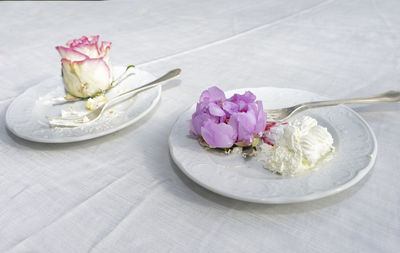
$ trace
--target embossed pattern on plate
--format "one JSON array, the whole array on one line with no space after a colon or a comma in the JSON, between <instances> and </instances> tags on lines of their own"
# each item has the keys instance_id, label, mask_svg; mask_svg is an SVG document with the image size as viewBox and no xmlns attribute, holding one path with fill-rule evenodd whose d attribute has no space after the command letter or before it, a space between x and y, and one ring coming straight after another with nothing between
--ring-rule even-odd
<instances>
[{"instance_id":1,"label":"embossed pattern on plate","mask_svg":"<svg viewBox=\"0 0 400 253\"><path fill-rule=\"evenodd\" d=\"M19 137L32 141L48 143L62 143L86 140L106 135L115 132L132 124L143 117L153 109L160 99L161 95L161 86L156 87L142 92L135 96L113 106L98 120L77 128L50 128L45 116L60 116L62 110L69 110L70 108L75 111L90 112L85 109L86 101L80 101L58 105L52 105L52 99L65 96L64 86L61 76L47 79L36 85L28 89L14 100L8 108L6 115L6 123L9 130ZM140 86L156 79L152 74L138 69L133 69L134 74L109 91L105 97L112 97L120 93ZM114 76L117 77L125 70L125 67L114 67Z\"/></svg>"},{"instance_id":2,"label":"embossed pattern on plate","mask_svg":"<svg viewBox=\"0 0 400 253\"><path fill-rule=\"evenodd\" d=\"M326 127L333 136L336 150L332 160L320 165L318 169L295 177L285 177L274 174L263 168L261 164L254 159L247 161L243 160L238 154L229 155L213 150L206 150L199 145L196 139L190 136L187 122L190 118L195 109L195 104L178 118L170 133L169 140L169 145L172 158L181 170L192 180L206 188L217 193L228 197L245 201L260 203L287 203L307 201L324 197L337 193L350 187L362 179L372 167L375 161L377 150L377 145L375 136L368 124L353 110L345 106L338 106L313 109L299 114L294 118L308 115L317 119L320 125ZM299 103L327 99L314 93L302 90L266 87L264 88L252 88L229 91L228 96L250 90L256 95L258 99L263 101L264 108L272 109L294 105Z\"/></svg>"}]
</instances>

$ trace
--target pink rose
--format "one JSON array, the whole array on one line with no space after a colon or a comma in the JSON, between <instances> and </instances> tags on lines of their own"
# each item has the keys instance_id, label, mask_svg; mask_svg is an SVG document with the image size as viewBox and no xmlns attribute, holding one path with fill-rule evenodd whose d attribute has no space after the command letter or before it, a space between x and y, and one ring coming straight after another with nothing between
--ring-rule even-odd
<instances>
[{"instance_id":1,"label":"pink rose","mask_svg":"<svg viewBox=\"0 0 400 253\"><path fill-rule=\"evenodd\" d=\"M106 90L111 87L112 77L111 66L109 60L109 52L111 48L111 42L107 42L103 41L99 48L98 44L99 36L84 36L79 39L70 40L66 43L67 47L59 46L55 47L61 56L63 80L67 91L73 96L83 98L91 97Z\"/></svg>"}]
</instances>

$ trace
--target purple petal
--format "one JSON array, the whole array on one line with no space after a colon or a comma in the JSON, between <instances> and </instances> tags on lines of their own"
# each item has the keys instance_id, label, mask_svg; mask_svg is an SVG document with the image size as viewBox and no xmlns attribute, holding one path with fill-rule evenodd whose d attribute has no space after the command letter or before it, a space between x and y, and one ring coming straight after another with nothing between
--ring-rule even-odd
<instances>
[{"instance_id":1,"label":"purple petal","mask_svg":"<svg viewBox=\"0 0 400 253\"><path fill-rule=\"evenodd\" d=\"M264 131L266 126L266 116L267 118L265 111L264 113L263 105L261 101L256 101L258 111L257 112L257 121L255 129L256 134Z\"/></svg>"},{"instance_id":2,"label":"purple petal","mask_svg":"<svg viewBox=\"0 0 400 253\"><path fill-rule=\"evenodd\" d=\"M214 86L202 92L201 96L200 97L200 102L218 102L222 100L223 102L226 98L224 92L217 87L215 86Z\"/></svg>"},{"instance_id":3,"label":"purple petal","mask_svg":"<svg viewBox=\"0 0 400 253\"><path fill-rule=\"evenodd\" d=\"M225 113L217 104L213 103L209 103L209 111L211 115L220 117L225 116Z\"/></svg>"},{"instance_id":4,"label":"purple petal","mask_svg":"<svg viewBox=\"0 0 400 253\"><path fill-rule=\"evenodd\" d=\"M227 112L230 114L231 114L235 113L239 111L239 106L236 104L232 102L228 101L224 101L222 104L222 108Z\"/></svg>"},{"instance_id":5,"label":"purple petal","mask_svg":"<svg viewBox=\"0 0 400 253\"><path fill-rule=\"evenodd\" d=\"M239 119L238 136L238 140L239 142L244 141L248 143L253 137L254 135L254 129L257 121L256 116L254 113L244 113L240 115Z\"/></svg>"},{"instance_id":6,"label":"purple petal","mask_svg":"<svg viewBox=\"0 0 400 253\"><path fill-rule=\"evenodd\" d=\"M232 115L228 124L232 126L234 130L237 134L237 142L245 142L249 144L254 135L254 131L257 121L256 115L255 114L253 110L246 112L242 112L236 113Z\"/></svg>"},{"instance_id":7,"label":"purple petal","mask_svg":"<svg viewBox=\"0 0 400 253\"><path fill-rule=\"evenodd\" d=\"M197 102L196 109L196 113L203 112L205 112L203 113L207 112L207 104L205 103L199 102L198 104Z\"/></svg>"},{"instance_id":8,"label":"purple petal","mask_svg":"<svg viewBox=\"0 0 400 253\"><path fill-rule=\"evenodd\" d=\"M241 95L239 94L235 94L230 98L226 100L233 102L234 103L240 104L239 103L241 102L245 104L253 103L255 101L256 97L252 92L248 91L246 91L245 94Z\"/></svg>"},{"instance_id":9,"label":"purple petal","mask_svg":"<svg viewBox=\"0 0 400 253\"><path fill-rule=\"evenodd\" d=\"M248 110L248 103L247 103L243 101L238 101L239 111L243 112L247 112Z\"/></svg>"},{"instance_id":10,"label":"purple petal","mask_svg":"<svg viewBox=\"0 0 400 253\"><path fill-rule=\"evenodd\" d=\"M190 129L190 134L194 135L195 136L200 136L201 134L201 127L203 126L206 121L211 120L215 121L215 119L212 119L211 115L210 115L207 113L199 112L198 114L197 112L192 115L192 117Z\"/></svg>"},{"instance_id":11,"label":"purple petal","mask_svg":"<svg viewBox=\"0 0 400 253\"><path fill-rule=\"evenodd\" d=\"M231 126L224 123L217 124L209 120L204 125L201 129L201 135L203 138L210 146L218 148L230 148L234 144L236 137L233 129Z\"/></svg>"}]
</instances>

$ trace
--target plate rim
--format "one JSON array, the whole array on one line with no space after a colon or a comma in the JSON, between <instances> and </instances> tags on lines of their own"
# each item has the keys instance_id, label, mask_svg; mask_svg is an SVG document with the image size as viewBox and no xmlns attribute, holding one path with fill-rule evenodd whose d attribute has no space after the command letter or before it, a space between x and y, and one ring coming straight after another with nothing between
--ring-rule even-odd
<instances>
[{"instance_id":1,"label":"plate rim","mask_svg":"<svg viewBox=\"0 0 400 253\"><path fill-rule=\"evenodd\" d=\"M16 136L23 139L34 142L41 143L68 143L79 142L93 139L97 138L117 132L135 123L141 119L153 110L159 102L161 98L162 88L160 85L151 89L157 89L157 95L149 107L137 116L123 124L115 128L108 129L99 133L95 134L86 134L81 136L75 137L68 137L48 139L32 137L33 136L26 135L19 133L14 129L10 125L9 120L11 107L15 106L15 101L19 98L25 94L30 90L35 88L43 83L45 79L40 81L35 85L28 88L23 92L16 97L12 101L7 108L5 116L6 126L9 131ZM155 76L151 73L137 68L140 72L144 72L150 75L155 79ZM113 66L113 68L124 67L117 64L117 66Z\"/></svg>"},{"instance_id":2,"label":"plate rim","mask_svg":"<svg viewBox=\"0 0 400 253\"><path fill-rule=\"evenodd\" d=\"M169 133L168 144L171 156L174 162L183 173L194 182L203 187L215 193L229 198L247 202L262 204L284 204L297 203L315 200L334 195L347 189L361 181L371 170L375 164L378 150L377 140L375 134L369 124L355 111L349 107L344 105L337 105L349 111L360 120L371 134L373 146L373 150L370 156L371 158L367 166L358 171L352 179L345 183L329 189L327 190L323 190L302 196L298 197L283 197L259 198L245 197L217 189L199 180L188 172L184 167L180 161L176 158L172 144L172 133L177 126L177 123L184 113L190 110L197 102L184 109L175 121ZM255 87L234 89L225 91L225 93L238 91L246 89L251 90L267 88L282 89L297 91L305 91L321 97L321 95L311 91L298 89L268 86L264 87Z\"/></svg>"}]
</instances>

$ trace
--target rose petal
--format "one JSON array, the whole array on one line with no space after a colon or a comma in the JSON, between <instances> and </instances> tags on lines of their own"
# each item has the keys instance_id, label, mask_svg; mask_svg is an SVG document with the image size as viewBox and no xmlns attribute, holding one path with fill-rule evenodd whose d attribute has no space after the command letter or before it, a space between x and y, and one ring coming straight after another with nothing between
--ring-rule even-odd
<instances>
[{"instance_id":1,"label":"rose petal","mask_svg":"<svg viewBox=\"0 0 400 253\"><path fill-rule=\"evenodd\" d=\"M66 88L73 96L80 97L84 98L92 96L96 94L109 88L111 81L111 73L109 68L107 64L101 59L88 59L81 61L70 62L63 58L63 75L64 81Z\"/></svg>"},{"instance_id":2,"label":"rose petal","mask_svg":"<svg viewBox=\"0 0 400 253\"><path fill-rule=\"evenodd\" d=\"M100 56L97 47L97 45L85 45L81 46L71 47L73 49L84 54L89 56L91 58L99 58Z\"/></svg>"},{"instance_id":3,"label":"rose petal","mask_svg":"<svg viewBox=\"0 0 400 253\"><path fill-rule=\"evenodd\" d=\"M64 58L60 61L62 62L62 67L63 79L65 86L65 87L69 94L70 94L75 97L84 97L81 90L82 87L79 78L76 74L72 66L72 62Z\"/></svg>"},{"instance_id":4,"label":"rose petal","mask_svg":"<svg viewBox=\"0 0 400 253\"><path fill-rule=\"evenodd\" d=\"M99 38L101 36L97 35L90 35L92 36L88 36L88 38L87 38L89 42L90 43L94 44L98 44Z\"/></svg>"},{"instance_id":5,"label":"rose petal","mask_svg":"<svg viewBox=\"0 0 400 253\"><path fill-rule=\"evenodd\" d=\"M236 137L235 139L235 134L232 127L231 126L224 123L218 123L220 124L215 123L210 120L208 120L201 129L201 135L206 142L208 144L213 147L220 148L230 148L234 144Z\"/></svg>"},{"instance_id":6,"label":"rose petal","mask_svg":"<svg viewBox=\"0 0 400 253\"><path fill-rule=\"evenodd\" d=\"M67 59L71 61L81 61L89 58L88 56L82 53L70 48L59 46L56 47L56 48L59 53L61 57Z\"/></svg>"},{"instance_id":7,"label":"rose petal","mask_svg":"<svg viewBox=\"0 0 400 253\"><path fill-rule=\"evenodd\" d=\"M90 37L82 36L81 38L77 39L70 40L67 42L67 46L70 47L82 46L89 45L98 45L99 35L95 35L97 36L88 36Z\"/></svg>"},{"instance_id":8,"label":"rose petal","mask_svg":"<svg viewBox=\"0 0 400 253\"><path fill-rule=\"evenodd\" d=\"M104 57L104 56L108 55L108 53L111 47L112 43L110 42L103 41L101 44L101 45L99 49L99 53L100 57Z\"/></svg>"},{"instance_id":9,"label":"rose petal","mask_svg":"<svg viewBox=\"0 0 400 253\"><path fill-rule=\"evenodd\" d=\"M99 58L100 56L99 52L98 43L99 36L97 35L95 36L88 36L90 37L83 36L79 39L76 39L68 41L67 44L69 47L86 55L90 57L91 58Z\"/></svg>"}]
</instances>

